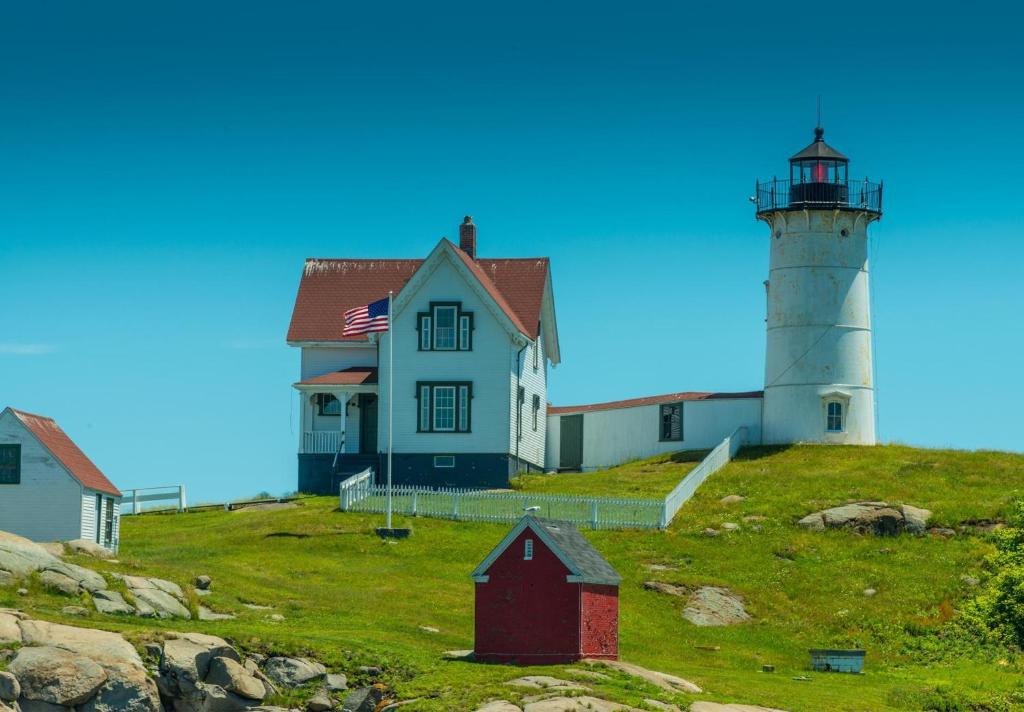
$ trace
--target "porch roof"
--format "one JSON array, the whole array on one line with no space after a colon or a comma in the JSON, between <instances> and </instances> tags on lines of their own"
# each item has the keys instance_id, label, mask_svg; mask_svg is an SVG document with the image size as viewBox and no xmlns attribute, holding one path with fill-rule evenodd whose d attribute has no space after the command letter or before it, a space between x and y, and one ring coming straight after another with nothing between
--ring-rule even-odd
<instances>
[{"instance_id":1,"label":"porch roof","mask_svg":"<svg viewBox=\"0 0 1024 712\"><path fill-rule=\"evenodd\" d=\"M368 385L376 385L378 381L378 369L374 367L351 367L341 370L332 372L303 380L294 384L296 387L323 386Z\"/></svg>"}]
</instances>

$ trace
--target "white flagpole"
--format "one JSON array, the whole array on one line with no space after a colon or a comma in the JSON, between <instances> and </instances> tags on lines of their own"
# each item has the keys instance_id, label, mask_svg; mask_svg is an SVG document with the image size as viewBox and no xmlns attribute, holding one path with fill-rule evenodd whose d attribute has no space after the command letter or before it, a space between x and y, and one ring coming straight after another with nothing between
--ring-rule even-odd
<instances>
[{"instance_id":1,"label":"white flagpole","mask_svg":"<svg viewBox=\"0 0 1024 712\"><path fill-rule=\"evenodd\" d=\"M388 338L389 342L388 391L388 437L387 470L386 517L386 526L388 530L392 529L392 442L393 420L393 323L394 319L393 310L393 292L389 290L388 305Z\"/></svg>"}]
</instances>

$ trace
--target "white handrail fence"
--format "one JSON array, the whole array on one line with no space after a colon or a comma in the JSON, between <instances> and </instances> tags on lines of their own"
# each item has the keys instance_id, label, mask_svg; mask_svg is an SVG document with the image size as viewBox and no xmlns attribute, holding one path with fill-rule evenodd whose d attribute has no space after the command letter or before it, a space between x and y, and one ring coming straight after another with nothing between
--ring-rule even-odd
<instances>
[{"instance_id":1,"label":"white handrail fence","mask_svg":"<svg viewBox=\"0 0 1024 712\"><path fill-rule=\"evenodd\" d=\"M539 516L567 521L594 529L651 529L668 527L675 515L708 477L729 462L746 440L746 428L740 427L709 453L663 500L610 498L453 488L434 488L411 485L399 485L392 488L392 510L399 514L466 521L505 522L517 521L527 510L536 511ZM343 481L339 489L340 510L345 512L382 513L386 511L387 487L375 483L372 470L368 469Z\"/></svg>"},{"instance_id":2,"label":"white handrail fence","mask_svg":"<svg viewBox=\"0 0 1024 712\"><path fill-rule=\"evenodd\" d=\"M130 489L123 492L121 503L122 507L122 515L142 513L141 504L151 502L164 502L169 503L161 509L176 508L179 513L187 510L187 506L184 485L167 486ZM128 513L125 508L130 505L132 510Z\"/></svg>"}]
</instances>

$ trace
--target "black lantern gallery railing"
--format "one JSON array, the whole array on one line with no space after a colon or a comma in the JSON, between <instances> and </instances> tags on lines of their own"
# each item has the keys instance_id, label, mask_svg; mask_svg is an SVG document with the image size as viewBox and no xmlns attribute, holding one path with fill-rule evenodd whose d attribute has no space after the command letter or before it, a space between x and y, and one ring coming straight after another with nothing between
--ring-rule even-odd
<instances>
[{"instance_id":1,"label":"black lantern gallery railing","mask_svg":"<svg viewBox=\"0 0 1024 712\"><path fill-rule=\"evenodd\" d=\"M758 213L776 210L801 209L850 209L882 214L882 183L874 183L867 180L850 180L839 182L806 182L794 183L789 180L775 179L758 183L755 201Z\"/></svg>"}]
</instances>

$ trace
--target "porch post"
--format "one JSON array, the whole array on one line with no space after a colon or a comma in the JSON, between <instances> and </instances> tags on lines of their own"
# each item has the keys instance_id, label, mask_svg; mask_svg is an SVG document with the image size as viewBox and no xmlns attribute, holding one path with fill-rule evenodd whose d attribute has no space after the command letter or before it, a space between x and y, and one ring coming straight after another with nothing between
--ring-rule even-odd
<instances>
[{"instance_id":1,"label":"porch post","mask_svg":"<svg viewBox=\"0 0 1024 712\"><path fill-rule=\"evenodd\" d=\"M340 442L338 452L345 454L348 450L346 442L347 428L347 407L352 395L351 392L344 391L335 395L340 404Z\"/></svg>"}]
</instances>

